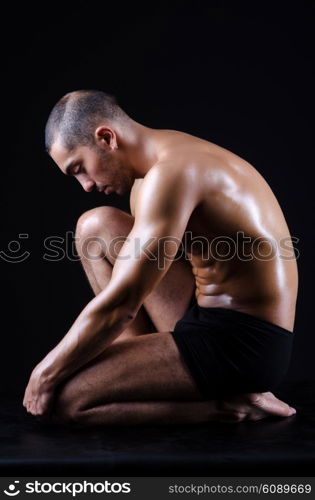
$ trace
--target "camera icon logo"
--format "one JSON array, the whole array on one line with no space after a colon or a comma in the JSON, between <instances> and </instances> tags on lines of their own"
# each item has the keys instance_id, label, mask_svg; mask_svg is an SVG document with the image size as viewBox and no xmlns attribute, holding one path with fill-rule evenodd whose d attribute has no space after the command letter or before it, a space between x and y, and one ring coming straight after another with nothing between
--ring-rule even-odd
<instances>
[{"instance_id":1,"label":"camera icon logo","mask_svg":"<svg viewBox=\"0 0 315 500\"><path fill-rule=\"evenodd\" d=\"M10 490L11 491L4 490L4 493L9 496L15 496L19 494L20 492L20 490L16 490L16 485L12 483L8 486L8 490ZM21 481L17 480L13 482L15 483L19 483Z\"/></svg>"}]
</instances>

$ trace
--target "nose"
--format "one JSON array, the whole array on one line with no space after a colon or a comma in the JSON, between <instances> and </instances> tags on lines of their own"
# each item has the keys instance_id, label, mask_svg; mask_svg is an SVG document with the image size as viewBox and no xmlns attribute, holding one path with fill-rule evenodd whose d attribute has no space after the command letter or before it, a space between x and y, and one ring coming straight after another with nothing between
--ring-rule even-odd
<instances>
[{"instance_id":1,"label":"nose","mask_svg":"<svg viewBox=\"0 0 315 500\"><path fill-rule=\"evenodd\" d=\"M85 179L80 181L79 181L83 188L85 192L91 192L93 189L95 185L95 182L90 179Z\"/></svg>"}]
</instances>

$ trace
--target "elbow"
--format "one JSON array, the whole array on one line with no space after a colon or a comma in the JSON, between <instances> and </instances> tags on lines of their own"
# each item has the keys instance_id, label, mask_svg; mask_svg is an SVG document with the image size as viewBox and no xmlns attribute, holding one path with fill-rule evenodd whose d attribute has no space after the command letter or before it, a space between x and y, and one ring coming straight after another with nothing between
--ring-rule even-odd
<instances>
[{"instance_id":1,"label":"elbow","mask_svg":"<svg viewBox=\"0 0 315 500\"><path fill-rule=\"evenodd\" d=\"M122 310L122 317L124 317L127 323L128 322L132 322L136 317L141 306L141 304L137 307L134 306L134 304L123 304L125 305L121 308Z\"/></svg>"},{"instance_id":2,"label":"elbow","mask_svg":"<svg viewBox=\"0 0 315 500\"><path fill-rule=\"evenodd\" d=\"M102 292L93 299L93 306L91 302L91 312L96 314L101 318L107 322L109 317L113 323L127 324L131 322L135 319L142 304L141 300L139 301L140 297L135 293L129 290L117 291L113 294L109 293L110 289L106 288L104 291L104 296L102 296Z\"/></svg>"},{"instance_id":3,"label":"elbow","mask_svg":"<svg viewBox=\"0 0 315 500\"><path fill-rule=\"evenodd\" d=\"M138 312L126 307L123 304L110 309L103 308L96 311L92 313L88 319L88 321L96 326L96 329L100 332L106 331L114 334L115 332L120 333L130 325L134 320Z\"/></svg>"},{"instance_id":4,"label":"elbow","mask_svg":"<svg viewBox=\"0 0 315 500\"><path fill-rule=\"evenodd\" d=\"M137 313L133 312L127 312L125 316L125 323L127 324L132 323L135 319L137 315Z\"/></svg>"},{"instance_id":5,"label":"elbow","mask_svg":"<svg viewBox=\"0 0 315 500\"><path fill-rule=\"evenodd\" d=\"M136 317L141 306L141 304L139 307L135 307L134 304L129 304L128 302L116 307L114 312L113 313L115 317L116 321L125 327L130 323L133 322Z\"/></svg>"},{"instance_id":6,"label":"elbow","mask_svg":"<svg viewBox=\"0 0 315 500\"><path fill-rule=\"evenodd\" d=\"M140 308L141 308L143 302L138 295L133 291L134 292L129 292L126 296L124 301L118 306L118 308L121 312L123 318L124 317L127 322L129 322L133 321L136 317Z\"/></svg>"},{"instance_id":7,"label":"elbow","mask_svg":"<svg viewBox=\"0 0 315 500\"><path fill-rule=\"evenodd\" d=\"M125 305L121 305L123 306L119 306L108 315L104 317L104 328L107 329L109 328L120 333L127 328L133 322L137 315L138 311L130 308Z\"/></svg>"}]
</instances>

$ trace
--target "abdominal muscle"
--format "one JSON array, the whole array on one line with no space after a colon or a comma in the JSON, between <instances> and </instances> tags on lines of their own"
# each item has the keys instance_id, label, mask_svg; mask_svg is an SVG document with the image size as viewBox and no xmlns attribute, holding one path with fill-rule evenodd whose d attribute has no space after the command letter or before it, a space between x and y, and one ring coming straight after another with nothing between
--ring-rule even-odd
<instances>
[{"instance_id":1,"label":"abdominal muscle","mask_svg":"<svg viewBox=\"0 0 315 500\"><path fill-rule=\"evenodd\" d=\"M253 261L245 262L234 260L223 262L201 260L199 256L187 253L195 279L196 287L195 294L198 305L202 307L219 307L237 310L255 316L292 331L294 327L295 307L297 290L296 281L296 262L279 260L267 261Z\"/></svg>"}]
</instances>

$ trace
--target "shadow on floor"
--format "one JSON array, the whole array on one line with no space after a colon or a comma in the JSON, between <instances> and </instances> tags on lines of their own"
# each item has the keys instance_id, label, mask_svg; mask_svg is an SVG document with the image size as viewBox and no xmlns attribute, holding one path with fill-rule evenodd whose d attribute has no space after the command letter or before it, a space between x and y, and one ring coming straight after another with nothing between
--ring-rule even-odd
<instances>
[{"instance_id":1,"label":"shadow on floor","mask_svg":"<svg viewBox=\"0 0 315 500\"><path fill-rule=\"evenodd\" d=\"M246 422L234 424L209 423L205 424L133 427L100 427L81 429L71 429L55 426L48 427L27 413L22 404L22 396L10 396L2 395L0 417L0 470L2 476L98 476L175 476L280 476L312 476L315 469L315 382L308 381L283 385L275 394L297 409L297 415L286 419L273 418L258 422Z\"/></svg>"}]
</instances>

